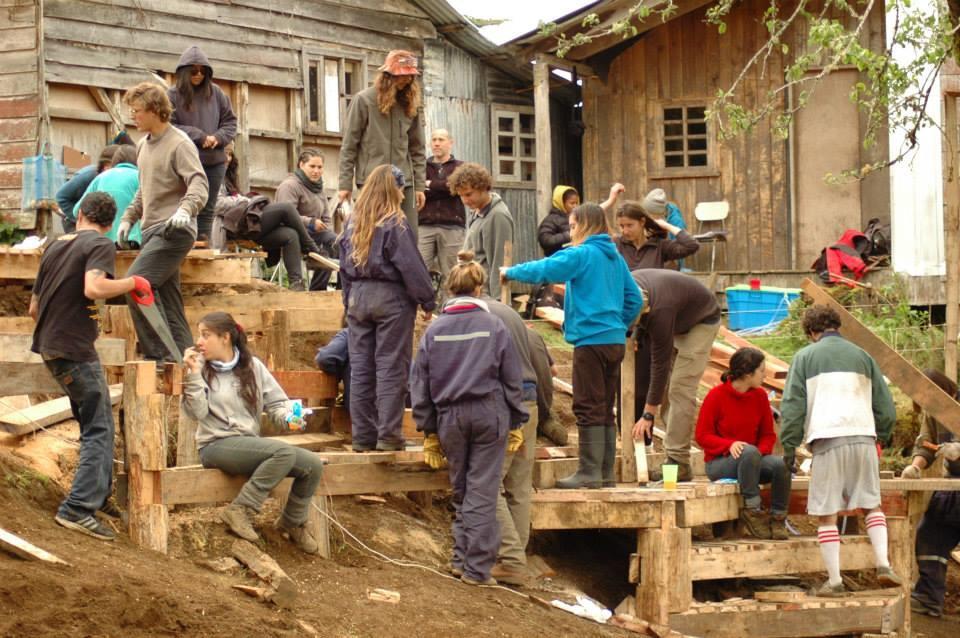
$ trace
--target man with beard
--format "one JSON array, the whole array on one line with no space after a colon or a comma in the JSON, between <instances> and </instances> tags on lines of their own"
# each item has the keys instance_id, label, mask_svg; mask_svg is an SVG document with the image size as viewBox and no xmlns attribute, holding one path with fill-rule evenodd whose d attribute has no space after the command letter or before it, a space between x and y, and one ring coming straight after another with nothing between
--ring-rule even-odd
<instances>
[{"instance_id":1,"label":"man with beard","mask_svg":"<svg viewBox=\"0 0 960 638\"><path fill-rule=\"evenodd\" d=\"M388 54L373 85L354 96L348 112L341 150L338 198L340 202L349 201L354 186L361 188L366 178L378 165L389 164L396 166L407 176L412 176L404 191L403 211L416 239L418 227L418 212L425 204L426 161L423 125L421 88L415 77L419 75L416 56L409 51L395 50Z\"/></svg>"}]
</instances>

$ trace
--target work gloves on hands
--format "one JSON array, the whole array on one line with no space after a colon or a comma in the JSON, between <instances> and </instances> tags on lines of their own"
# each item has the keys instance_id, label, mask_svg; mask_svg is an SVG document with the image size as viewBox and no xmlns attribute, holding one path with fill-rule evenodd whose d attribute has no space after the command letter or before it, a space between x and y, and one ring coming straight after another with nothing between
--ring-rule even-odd
<instances>
[{"instance_id":1,"label":"work gloves on hands","mask_svg":"<svg viewBox=\"0 0 960 638\"><path fill-rule=\"evenodd\" d=\"M953 442L949 442L942 445L940 450L944 458L948 461L952 462L960 460L960 441L955 441Z\"/></svg>"},{"instance_id":2,"label":"work gloves on hands","mask_svg":"<svg viewBox=\"0 0 960 638\"><path fill-rule=\"evenodd\" d=\"M916 466L911 464L907 466L903 469L901 474L901 478L908 479L921 479L921 473L920 469Z\"/></svg>"},{"instance_id":3,"label":"work gloves on hands","mask_svg":"<svg viewBox=\"0 0 960 638\"><path fill-rule=\"evenodd\" d=\"M117 238L117 242L122 249L129 249L129 236L132 226L131 222L124 220L118 225Z\"/></svg>"},{"instance_id":4,"label":"work gloves on hands","mask_svg":"<svg viewBox=\"0 0 960 638\"><path fill-rule=\"evenodd\" d=\"M148 306L154 304L154 296L151 284L148 280L141 276L137 275L133 275L134 287L131 293L132 299L138 304Z\"/></svg>"},{"instance_id":5,"label":"work gloves on hands","mask_svg":"<svg viewBox=\"0 0 960 638\"><path fill-rule=\"evenodd\" d=\"M167 230L174 229L179 229L186 228L191 223L191 217L190 213L180 207L167 221L165 225Z\"/></svg>"},{"instance_id":6,"label":"work gloves on hands","mask_svg":"<svg viewBox=\"0 0 960 638\"><path fill-rule=\"evenodd\" d=\"M522 429L518 428L509 431L508 435L506 451L510 454L517 452L523 444L524 440Z\"/></svg>"},{"instance_id":7,"label":"work gloves on hands","mask_svg":"<svg viewBox=\"0 0 960 638\"><path fill-rule=\"evenodd\" d=\"M431 433L425 437L423 446L424 452L424 462L430 467L435 470L440 469L446 466L447 462L442 450L437 434Z\"/></svg>"}]
</instances>

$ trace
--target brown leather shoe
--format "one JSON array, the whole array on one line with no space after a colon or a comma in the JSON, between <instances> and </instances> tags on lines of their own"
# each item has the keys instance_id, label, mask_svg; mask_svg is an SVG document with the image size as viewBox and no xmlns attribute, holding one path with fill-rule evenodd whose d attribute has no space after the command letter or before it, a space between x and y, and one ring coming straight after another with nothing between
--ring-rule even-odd
<instances>
[{"instance_id":1,"label":"brown leather shoe","mask_svg":"<svg viewBox=\"0 0 960 638\"><path fill-rule=\"evenodd\" d=\"M319 550L319 544L306 524L295 526L287 521L281 516L276 523L277 529L287 533L294 544L303 552L309 554L316 554Z\"/></svg>"},{"instance_id":2,"label":"brown leather shoe","mask_svg":"<svg viewBox=\"0 0 960 638\"><path fill-rule=\"evenodd\" d=\"M464 574L460 578L461 582L473 586L494 586L498 584L496 580L492 577L486 578L488 579L482 581L473 579Z\"/></svg>"},{"instance_id":3,"label":"brown leather shoe","mask_svg":"<svg viewBox=\"0 0 960 638\"><path fill-rule=\"evenodd\" d=\"M260 540L250 521L247 507L233 503L230 503L220 514L221 521L225 523L231 532L243 539L252 542L256 542Z\"/></svg>"},{"instance_id":4,"label":"brown leather shoe","mask_svg":"<svg viewBox=\"0 0 960 638\"><path fill-rule=\"evenodd\" d=\"M497 563L491 570L490 575L499 582L510 585L522 587L527 585L529 580L529 575L525 569Z\"/></svg>"},{"instance_id":5,"label":"brown leather shoe","mask_svg":"<svg viewBox=\"0 0 960 638\"><path fill-rule=\"evenodd\" d=\"M758 539L771 539L771 529L770 520L768 514L762 510L756 510L745 507L740 509L739 519L745 526L748 532L754 537Z\"/></svg>"},{"instance_id":6,"label":"brown leather shoe","mask_svg":"<svg viewBox=\"0 0 960 638\"><path fill-rule=\"evenodd\" d=\"M789 532L786 526L786 515L772 515L770 517L771 540L789 540L790 536Z\"/></svg>"}]
</instances>

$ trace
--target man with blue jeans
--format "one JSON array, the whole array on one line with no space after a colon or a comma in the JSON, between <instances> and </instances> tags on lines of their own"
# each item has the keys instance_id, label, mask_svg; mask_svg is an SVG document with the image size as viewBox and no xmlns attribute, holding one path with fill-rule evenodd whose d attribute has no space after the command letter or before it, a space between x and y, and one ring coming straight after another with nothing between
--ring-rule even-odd
<instances>
[{"instance_id":1,"label":"man with blue jeans","mask_svg":"<svg viewBox=\"0 0 960 638\"><path fill-rule=\"evenodd\" d=\"M117 206L107 193L95 192L87 195L80 203L76 232L60 236L44 253L33 291L29 312L36 322L32 351L41 355L46 366L69 398L73 416L80 423L81 445L79 462L71 490L54 518L61 525L103 540L113 540L114 532L95 518L94 514L104 507L111 492L113 454L114 426L109 390L94 344L98 334L97 309L91 300L111 298L135 290L146 295L145 304L152 301L149 282L140 276L114 280L115 246L104 235L112 226Z\"/></svg>"}]
</instances>

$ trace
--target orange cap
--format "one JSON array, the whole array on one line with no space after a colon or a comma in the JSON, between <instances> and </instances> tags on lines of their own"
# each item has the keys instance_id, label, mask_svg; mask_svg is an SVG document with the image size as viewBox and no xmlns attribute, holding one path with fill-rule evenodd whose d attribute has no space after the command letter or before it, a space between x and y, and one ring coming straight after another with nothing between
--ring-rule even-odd
<instances>
[{"instance_id":1,"label":"orange cap","mask_svg":"<svg viewBox=\"0 0 960 638\"><path fill-rule=\"evenodd\" d=\"M389 52L383 64L378 70L395 76L412 75L419 75L417 58L412 52L401 50L394 50Z\"/></svg>"}]
</instances>

